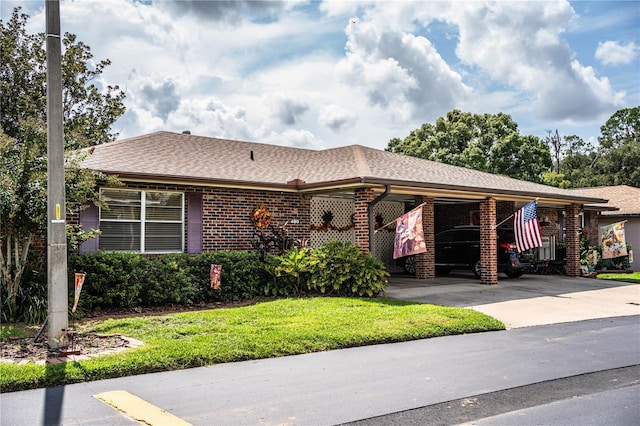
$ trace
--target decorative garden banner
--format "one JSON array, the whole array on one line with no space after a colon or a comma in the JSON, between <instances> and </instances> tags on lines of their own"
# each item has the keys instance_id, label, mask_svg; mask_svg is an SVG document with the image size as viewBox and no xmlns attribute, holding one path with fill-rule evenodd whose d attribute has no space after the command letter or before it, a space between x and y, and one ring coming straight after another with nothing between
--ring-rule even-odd
<instances>
[{"instance_id":1,"label":"decorative garden banner","mask_svg":"<svg viewBox=\"0 0 640 426\"><path fill-rule=\"evenodd\" d=\"M211 263L210 276L210 280L211 288L215 290L216 290L220 289L221 283L221 277L222 265L212 264Z\"/></svg>"},{"instance_id":2,"label":"decorative garden banner","mask_svg":"<svg viewBox=\"0 0 640 426\"><path fill-rule=\"evenodd\" d=\"M600 227L600 235L602 247L602 255L603 259L609 259L628 255L626 247L625 234L625 221L620 222Z\"/></svg>"},{"instance_id":3,"label":"decorative garden banner","mask_svg":"<svg viewBox=\"0 0 640 426\"><path fill-rule=\"evenodd\" d=\"M86 275L85 273L75 273L74 292L74 303L72 308L72 312L75 313L76 311L79 300L80 295L82 288Z\"/></svg>"},{"instance_id":4,"label":"decorative garden banner","mask_svg":"<svg viewBox=\"0 0 640 426\"><path fill-rule=\"evenodd\" d=\"M396 219L396 232L394 242L394 251L393 258L396 259L402 257L426 252L426 246L424 236L422 218L422 204L420 206L400 217Z\"/></svg>"}]
</instances>

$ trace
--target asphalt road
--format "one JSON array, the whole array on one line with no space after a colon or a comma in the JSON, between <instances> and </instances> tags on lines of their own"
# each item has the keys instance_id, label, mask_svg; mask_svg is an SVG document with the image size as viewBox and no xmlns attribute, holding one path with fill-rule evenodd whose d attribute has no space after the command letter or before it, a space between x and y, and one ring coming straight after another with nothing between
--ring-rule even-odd
<instances>
[{"instance_id":1,"label":"asphalt road","mask_svg":"<svg viewBox=\"0 0 640 426\"><path fill-rule=\"evenodd\" d=\"M48 424L83 425L127 425L137 423L93 396L100 393L118 390L127 391L187 422L196 425L333 425L369 419L375 424L382 424L389 414L404 415L448 406L484 408L470 416L428 417L426 424L520 424L537 423L587 424L574 414L590 407L598 416L595 424L638 424L639 388L638 366L640 362L640 316L617 317L511 329L504 331L446 337L255 361L241 362L187 370L152 374L0 395L0 422L3 426ZM406 419L396 424L411 424Z\"/></svg>"}]
</instances>

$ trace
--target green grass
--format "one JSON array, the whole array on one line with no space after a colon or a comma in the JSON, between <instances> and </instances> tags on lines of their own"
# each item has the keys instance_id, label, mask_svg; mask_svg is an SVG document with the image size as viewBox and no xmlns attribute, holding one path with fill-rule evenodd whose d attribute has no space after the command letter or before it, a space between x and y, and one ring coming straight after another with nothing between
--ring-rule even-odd
<instances>
[{"instance_id":1,"label":"green grass","mask_svg":"<svg viewBox=\"0 0 640 426\"><path fill-rule=\"evenodd\" d=\"M635 283L640 283L640 272L633 272L631 273L599 273L597 276L598 279L612 280L619 281Z\"/></svg>"},{"instance_id":2,"label":"green grass","mask_svg":"<svg viewBox=\"0 0 640 426\"><path fill-rule=\"evenodd\" d=\"M0 326L0 340L5 340L10 337L14 337L21 338L33 336L37 332L39 327L34 325L16 324L7 324Z\"/></svg>"},{"instance_id":3,"label":"green grass","mask_svg":"<svg viewBox=\"0 0 640 426\"><path fill-rule=\"evenodd\" d=\"M145 342L144 346L111 355L105 355L85 361L40 366L32 363L24 365L0 363L0 387L3 392L133 375L151 372L173 370L237 361L275 357L382 343L405 341L447 335L479 332L504 329L504 323L474 310L379 299L328 298L283 299L259 303L250 306L155 316L105 320L91 325L86 331L107 334L119 333Z\"/></svg>"}]
</instances>

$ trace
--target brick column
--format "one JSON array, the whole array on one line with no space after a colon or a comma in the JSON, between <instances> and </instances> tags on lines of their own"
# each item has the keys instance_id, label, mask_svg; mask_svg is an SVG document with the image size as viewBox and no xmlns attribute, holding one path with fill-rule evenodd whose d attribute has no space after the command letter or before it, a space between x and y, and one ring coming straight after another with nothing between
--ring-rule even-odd
<instances>
[{"instance_id":1,"label":"brick column","mask_svg":"<svg viewBox=\"0 0 640 426\"><path fill-rule=\"evenodd\" d=\"M497 284L498 280L497 265L497 233L495 228L496 222L496 200L492 197L480 203L480 258L481 266L481 284Z\"/></svg>"},{"instance_id":2,"label":"brick column","mask_svg":"<svg viewBox=\"0 0 640 426\"><path fill-rule=\"evenodd\" d=\"M565 226L566 230L566 272L567 276L575 277L580 276L580 268L579 225L579 221L578 217L580 206L576 204L572 204L566 207L566 222Z\"/></svg>"},{"instance_id":3,"label":"brick column","mask_svg":"<svg viewBox=\"0 0 640 426\"><path fill-rule=\"evenodd\" d=\"M368 212L368 204L375 198L375 194L373 188L360 188L355 190L354 198L355 210L354 221L355 229L355 239L354 244L365 252L369 252L369 235Z\"/></svg>"},{"instance_id":4,"label":"brick column","mask_svg":"<svg viewBox=\"0 0 640 426\"><path fill-rule=\"evenodd\" d=\"M435 278L435 250L434 215L434 199L430 197L425 197L417 196L415 199L416 205L424 204L422 210L422 219L424 236L427 252L416 255L416 279L431 279Z\"/></svg>"}]
</instances>

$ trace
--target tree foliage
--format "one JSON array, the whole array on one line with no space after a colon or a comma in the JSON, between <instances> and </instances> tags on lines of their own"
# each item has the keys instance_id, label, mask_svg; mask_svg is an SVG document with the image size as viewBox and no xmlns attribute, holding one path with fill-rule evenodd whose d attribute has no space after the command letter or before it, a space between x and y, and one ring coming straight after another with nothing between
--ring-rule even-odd
<instances>
[{"instance_id":1,"label":"tree foliage","mask_svg":"<svg viewBox=\"0 0 640 426\"><path fill-rule=\"evenodd\" d=\"M535 182L542 182L542 173L548 171L551 166L551 157L548 145L537 137L521 135L516 124L509 115L501 113L495 114L475 114L453 110L444 117L438 118L434 124L426 123L403 139L393 138L385 150L426 159Z\"/></svg>"},{"instance_id":2,"label":"tree foliage","mask_svg":"<svg viewBox=\"0 0 640 426\"><path fill-rule=\"evenodd\" d=\"M15 7L9 21L0 21L0 90L2 94L0 121L0 285L7 304L14 311L26 260L35 237L45 235L47 214L46 53L44 49L44 34L28 34L25 29L29 17ZM114 140L117 135L111 131L111 126L124 112L123 99L125 94L116 86L102 86L98 78L110 62L106 60L93 64L90 48L77 40L73 34L65 34L63 39L64 47L62 66L65 147L68 152L65 166L66 212L77 214L87 200L99 201L96 182L105 180L114 184L114 180L98 173L78 168L78 164L89 152L69 151Z\"/></svg>"},{"instance_id":3,"label":"tree foliage","mask_svg":"<svg viewBox=\"0 0 640 426\"><path fill-rule=\"evenodd\" d=\"M74 34L65 33L63 38L62 75L63 97L63 114L65 125L65 148L74 149L112 141L118 135L111 130L111 126L124 112L124 93L117 86L103 85L99 78L105 68L110 64L110 60L101 60L93 65L93 57L90 47L78 41ZM46 122L47 99L46 94L46 63L45 38L43 33L29 34L25 31L29 16L20 12L20 8L15 8L10 20L5 23L1 21L1 33L0 91L2 92L0 124L5 134L19 140L21 133L21 121L31 117Z\"/></svg>"},{"instance_id":4,"label":"tree foliage","mask_svg":"<svg viewBox=\"0 0 640 426\"><path fill-rule=\"evenodd\" d=\"M601 128L601 135L598 139L598 146L594 147L577 136L573 135L564 137L563 149L558 171L565 177L561 185L549 177L549 184L562 187L582 187L624 185L640 187L640 107L634 107L620 110L614 113Z\"/></svg>"}]
</instances>

